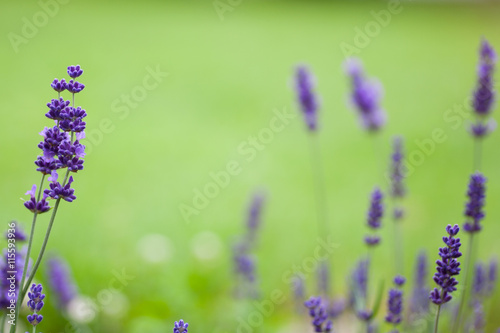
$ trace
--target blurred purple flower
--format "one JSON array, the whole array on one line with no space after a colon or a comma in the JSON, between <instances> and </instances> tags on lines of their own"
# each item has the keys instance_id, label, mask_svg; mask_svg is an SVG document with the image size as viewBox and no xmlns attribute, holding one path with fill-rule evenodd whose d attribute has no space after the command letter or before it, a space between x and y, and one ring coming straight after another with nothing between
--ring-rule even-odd
<instances>
[{"instance_id":1,"label":"blurred purple flower","mask_svg":"<svg viewBox=\"0 0 500 333\"><path fill-rule=\"evenodd\" d=\"M354 58L349 58L344 64L346 73L351 79L352 91L350 96L350 100L353 106L358 111L360 122L363 128L370 131L378 131L386 122L386 116L385 112L380 105L380 100L382 96L382 87L380 82L372 79L370 80L366 79L360 59Z\"/></svg>"},{"instance_id":2,"label":"blurred purple flower","mask_svg":"<svg viewBox=\"0 0 500 333\"><path fill-rule=\"evenodd\" d=\"M466 203L465 216L469 219L464 225L464 231L471 233L475 233L480 231L482 227L481 228L480 222L485 216L483 209L485 203L486 179L480 172L476 172L475 174L471 175L467 194L470 200Z\"/></svg>"},{"instance_id":3,"label":"blurred purple flower","mask_svg":"<svg viewBox=\"0 0 500 333\"><path fill-rule=\"evenodd\" d=\"M52 256L47 261L47 279L49 287L52 292L52 296L56 301L57 306L61 309L66 309L71 301L77 296L76 286L70 272L70 269L67 263L61 258L56 256Z\"/></svg>"},{"instance_id":4,"label":"blurred purple flower","mask_svg":"<svg viewBox=\"0 0 500 333\"><path fill-rule=\"evenodd\" d=\"M295 86L297 98L307 126L310 131L313 132L317 130L317 118L318 102L314 91L315 85L314 78L309 69L305 66L297 66L295 74Z\"/></svg>"}]
</instances>

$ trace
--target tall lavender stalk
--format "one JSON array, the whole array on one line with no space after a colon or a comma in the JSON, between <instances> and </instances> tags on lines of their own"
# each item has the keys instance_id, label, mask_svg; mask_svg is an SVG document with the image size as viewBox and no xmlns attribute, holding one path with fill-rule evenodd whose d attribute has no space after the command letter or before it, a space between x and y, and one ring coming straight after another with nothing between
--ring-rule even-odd
<instances>
[{"instance_id":1,"label":"tall lavender stalk","mask_svg":"<svg viewBox=\"0 0 500 333\"><path fill-rule=\"evenodd\" d=\"M470 131L474 137L475 141L474 150L474 171L480 170L482 157L482 139L496 128L496 124L493 120L489 118L494 107L496 96L496 92L494 88L494 83L493 76L497 59L496 52L486 39L482 39L481 46L479 52L480 58L478 68L478 80L472 98L472 106L476 120L470 125Z\"/></svg>"},{"instance_id":2,"label":"tall lavender stalk","mask_svg":"<svg viewBox=\"0 0 500 333\"><path fill-rule=\"evenodd\" d=\"M459 250L461 245L460 238L455 238L460 229L458 225L449 225L445 228L448 235L442 238L446 246L439 249L440 260L436 261L437 267L437 271L434 276L434 280L439 287L432 290L429 297L433 303L437 305L434 329L434 333L438 332L439 321L441 306L452 299L451 293L457 290L458 283L455 278L460 272L460 263L456 260L463 255Z\"/></svg>"},{"instance_id":3,"label":"tall lavender stalk","mask_svg":"<svg viewBox=\"0 0 500 333\"><path fill-rule=\"evenodd\" d=\"M469 271L474 264L475 258L473 257L474 241L477 236L474 236L482 230L481 222L484 218L485 214L483 210L485 202L486 183L486 179L479 171L470 176L467 194L469 199L465 206L465 210L464 214L466 218L463 228L469 235L469 245L465 257L465 264L462 282L462 292L460 296L460 300L457 315L457 320L454 321L452 332L458 332L463 322L463 318L462 316L469 288L468 281Z\"/></svg>"},{"instance_id":4,"label":"tall lavender stalk","mask_svg":"<svg viewBox=\"0 0 500 333\"><path fill-rule=\"evenodd\" d=\"M326 196L326 190L324 186L325 180L323 168L323 164L318 139L318 110L319 104L315 91L315 79L309 69L305 66L301 65L296 68L295 77L295 87L297 99L300 108L309 134L310 152L315 188L316 210L318 234L322 237L329 234L328 225L328 210ZM324 287L329 284L325 277L329 277L329 267L327 262L323 262L319 267L318 273L319 289L323 296L328 296L328 288Z\"/></svg>"},{"instance_id":5,"label":"tall lavender stalk","mask_svg":"<svg viewBox=\"0 0 500 333\"><path fill-rule=\"evenodd\" d=\"M261 218L265 200L265 196L263 192L256 192L252 198L248 210L247 217L247 221L245 233L241 239L237 241L233 247L233 254L234 270L238 281L236 289L236 296L246 296L252 298L257 297L258 293L256 283L256 260L252 252L255 247L256 238L256 234L261 222Z\"/></svg>"},{"instance_id":6,"label":"tall lavender stalk","mask_svg":"<svg viewBox=\"0 0 500 333\"><path fill-rule=\"evenodd\" d=\"M403 138L397 135L393 140L393 152L391 156L390 175L390 194L393 204L393 211L392 215L394 223L394 239L395 249L394 251L396 267L396 273L402 274L404 270L403 261L404 256L403 255L403 237L401 227L401 223L404 216L404 210L401 204L401 202L407 192L403 182L404 178L403 161L404 156L403 151Z\"/></svg>"},{"instance_id":7,"label":"tall lavender stalk","mask_svg":"<svg viewBox=\"0 0 500 333\"><path fill-rule=\"evenodd\" d=\"M75 105L75 95L83 90L85 86L75 79L83 74L83 70L78 66L68 66L67 72L71 79L70 81L55 79L50 86L58 93L58 99L53 99L47 105L49 109L45 116L55 122L52 128L46 128L40 133L44 140L37 146L43 151L36 161L37 171L41 172L42 176L38 192L35 185L25 194L30 195L30 199L24 203L25 207L33 213L33 218L25 264L27 268L30 257L37 216L52 209L52 214L45 235L43 243L30 275L27 277L27 270L23 271L19 296L16 303L15 322L17 320L22 302L43 258L54 222L61 200L71 202L76 199L72 186L73 178L69 172L75 173L83 169L83 161L85 146L79 142L86 136L84 132L86 124L82 119L87 115L84 109ZM71 92L72 102L63 99L60 94L65 91ZM50 182L49 188L44 190L42 199L41 196L44 182L47 175ZM63 181L58 181L59 175L57 171L66 169ZM50 207L47 200L55 200L54 206ZM15 332L15 325L11 325L11 333Z\"/></svg>"}]
</instances>

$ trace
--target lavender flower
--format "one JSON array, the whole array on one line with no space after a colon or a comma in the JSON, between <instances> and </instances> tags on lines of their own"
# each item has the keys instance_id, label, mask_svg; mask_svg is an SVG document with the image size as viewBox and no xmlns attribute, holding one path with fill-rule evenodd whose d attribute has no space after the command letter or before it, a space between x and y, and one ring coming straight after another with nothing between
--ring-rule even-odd
<instances>
[{"instance_id":1,"label":"lavender flower","mask_svg":"<svg viewBox=\"0 0 500 333\"><path fill-rule=\"evenodd\" d=\"M35 326L39 324L42 320L43 316L38 313L42 308L44 304L43 301L46 295L41 293L43 288L41 284L37 285L33 283L28 294L29 300L27 304L29 308L33 311L33 314L26 316L31 325Z\"/></svg>"},{"instance_id":2,"label":"lavender flower","mask_svg":"<svg viewBox=\"0 0 500 333\"><path fill-rule=\"evenodd\" d=\"M257 230L261 223L261 218L263 207L265 202L265 198L264 194L259 192L259 193L254 194L250 206L248 210L248 217L247 224L250 240L253 241Z\"/></svg>"},{"instance_id":3,"label":"lavender flower","mask_svg":"<svg viewBox=\"0 0 500 333\"><path fill-rule=\"evenodd\" d=\"M380 228L381 224L381 220L383 216L384 212L383 199L383 195L381 191L377 188L371 194L370 206L367 215L367 223L368 227L374 231ZM380 243L380 237L375 235L365 236L365 242L368 246L372 246Z\"/></svg>"},{"instance_id":4,"label":"lavender flower","mask_svg":"<svg viewBox=\"0 0 500 333\"><path fill-rule=\"evenodd\" d=\"M182 319L177 322L174 323L173 333L188 333L188 328L189 324L183 320Z\"/></svg>"},{"instance_id":5,"label":"lavender flower","mask_svg":"<svg viewBox=\"0 0 500 333\"><path fill-rule=\"evenodd\" d=\"M66 88L67 83L66 83L65 79L60 80L56 79L55 78L51 84L51 86L55 91L60 93L61 92L65 90Z\"/></svg>"},{"instance_id":6,"label":"lavender flower","mask_svg":"<svg viewBox=\"0 0 500 333\"><path fill-rule=\"evenodd\" d=\"M313 132L317 130L317 116L318 102L314 90L315 86L314 79L308 68L304 66L298 66L296 69L295 81L295 85L297 97L300 106L307 126L309 131Z\"/></svg>"},{"instance_id":7,"label":"lavender flower","mask_svg":"<svg viewBox=\"0 0 500 333\"><path fill-rule=\"evenodd\" d=\"M23 247L20 251L16 253L15 260L9 259L7 250L4 250L2 256L0 260L0 306L4 309L11 305L13 301L17 300L18 295L19 291L19 286L25 266L26 252L26 247ZM12 283L14 286L14 293L12 293ZM13 270L13 264L16 268ZM12 275L12 271L16 272Z\"/></svg>"},{"instance_id":8,"label":"lavender flower","mask_svg":"<svg viewBox=\"0 0 500 333\"><path fill-rule=\"evenodd\" d=\"M402 319L403 301L403 292L400 288L404 285L405 281L404 277L398 275L394 280L394 284L397 286L389 291L388 306L388 314L385 318L386 322L391 323L395 326L400 323Z\"/></svg>"},{"instance_id":9,"label":"lavender flower","mask_svg":"<svg viewBox=\"0 0 500 333\"><path fill-rule=\"evenodd\" d=\"M404 197L406 191L405 187L403 183L404 176L403 172L403 157L404 159L403 150L403 138L398 136L393 139L393 152L391 160L392 164L390 169L391 173L390 175L391 181L391 196L394 198L400 198Z\"/></svg>"},{"instance_id":10,"label":"lavender flower","mask_svg":"<svg viewBox=\"0 0 500 333\"><path fill-rule=\"evenodd\" d=\"M357 109L362 127L370 131L378 131L386 122L386 115L384 110L380 106L380 101L382 94L382 89L381 85L378 81L366 79L360 59L350 58L344 63L347 75L351 77L352 91L350 98L352 104Z\"/></svg>"},{"instance_id":11,"label":"lavender flower","mask_svg":"<svg viewBox=\"0 0 500 333\"><path fill-rule=\"evenodd\" d=\"M368 271L370 263L368 259L362 259L358 261L356 266L352 272L349 280L350 292L350 306L356 310L360 309L360 305L364 303L366 299L367 295Z\"/></svg>"},{"instance_id":12,"label":"lavender flower","mask_svg":"<svg viewBox=\"0 0 500 333\"><path fill-rule=\"evenodd\" d=\"M428 261L427 256L425 252L421 252L418 256L415 268L414 279L414 285L413 292L410 304L410 309L411 313L416 314L422 314L428 312L429 304L429 299L427 295L428 286L426 282L428 271Z\"/></svg>"},{"instance_id":13,"label":"lavender flower","mask_svg":"<svg viewBox=\"0 0 500 333\"><path fill-rule=\"evenodd\" d=\"M478 119L475 123L471 125L471 132L475 137L480 138L486 135L494 129L494 125L493 121L487 121L485 118L490 115L495 101L496 93L493 86L493 75L497 58L496 54L494 50L487 40L483 39L480 50L480 59L478 67L478 82L473 94L473 99L472 103L473 109Z\"/></svg>"},{"instance_id":14,"label":"lavender flower","mask_svg":"<svg viewBox=\"0 0 500 333\"><path fill-rule=\"evenodd\" d=\"M321 297L312 297L303 304L309 309L309 314L312 319L312 323L315 332L331 332L333 329L333 325L332 321L328 319L328 316L326 308L322 301Z\"/></svg>"},{"instance_id":15,"label":"lavender flower","mask_svg":"<svg viewBox=\"0 0 500 333\"><path fill-rule=\"evenodd\" d=\"M451 293L457 289L456 286L458 283L454 277L460 273L460 264L456 259L462 256L462 253L458 251L461 245L460 238L454 238L460 230L458 225L453 226L447 225L446 230L449 236L443 237L443 241L447 247L439 248L439 255L441 256L441 260L436 261L437 265L437 271L434 276L434 281L439 285L440 289L435 288L430 294L430 298L432 302L438 305L441 305L448 302L452 299Z\"/></svg>"},{"instance_id":16,"label":"lavender flower","mask_svg":"<svg viewBox=\"0 0 500 333\"><path fill-rule=\"evenodd\" d=\"M496 258L492 258L489 264L488 271L488 282L487 293L491 295L494 291L497 280L498 263Z\"/></svg>"},{"instance_id":17,"label":"lavender flower","mask_svg":"<svg viewBox=\"0 0 500 333\"><path fill-rule=\"evenodd\" d=\"M74 177L70 176L67 184L63 186L57 181L58 175L56 171L53 171L51 178L50 189L45 189L44 193L54 199L62 199L68 202L73 202L76 198L74 194L74 189L70 188Z\"/></svg>"},{"instance_id":18,"label":"lavender flower","mask_svg":"<svg viewBox=\"0 0 500 333\"><path fill-rule=\"evenodd\" d=\"M75 80L70 80L67 84L66 89L73 94L81 92L85 87L85 85Z\"/></svg>"},{"instance_id":19,"label":"lavender flower","mask_svg":"<svg viewBox=\"0 0 500 333\"><path fill-rule=\"evenodd\" d=\"M77 66L70 66L67 68L67 72L70 77L74 79L82 75L83 74L83 70L81 69L80 65L75 65Z\"/></svg>"},{"instance_id":20,"label":"lavender flower","mask_svg":"<svg viewBox=\"0 0 500 333\"><path fill-rule=\"evenodd\" d=\"M475 265L474 269L474 273L472 287L472 293L473 301L477 301L485 295L485 291L487 287L487 277L486 270L483 264L479 262Z\"/></svg>"},{"instance_id":21,"label":"lavender flower","mask_svg":"<svg viewBox=\"0 0 500 333\"><path fill-rule=\"evenodd\" d=\"M69 304L77 295L76 287L72 278L68 264L60 257L53 256L47 260L47 271L48 279L49 286L55 299L57 304L60 309L65 309Z\"/></svg>"},{"instance_id":22,"label":"lavender flower","mask_svg":"<svg viewBox=\"0 0 500 333\"><path fill-rule=\"evenodd\" d=\"M46 212L51 209L50 208L50 207L47 201L46 202L48 195L44 193L42 198L39 202L35 199L37 187L34 183L31 190L25 193L25 195L30 195L30 199L29 200L24 202L25 207L32 212L37 214L41 214Z\"/></svg>"},{"instance_id":23,"label":"lavender flower","mask_svg":"<svg viewBox=\"0 0 500 333\"><path fill-rule=\"evenodd\" d=\"M474 233L479 232L482 228L480 224L485 215L483 209L485 202L485 188L486 178L479 172L474 173L476 174L471 175L467 194L470 200L466 203L465 216L469 219L464 225L464 230L469 233Z\"/></svg>"}]
</instances>

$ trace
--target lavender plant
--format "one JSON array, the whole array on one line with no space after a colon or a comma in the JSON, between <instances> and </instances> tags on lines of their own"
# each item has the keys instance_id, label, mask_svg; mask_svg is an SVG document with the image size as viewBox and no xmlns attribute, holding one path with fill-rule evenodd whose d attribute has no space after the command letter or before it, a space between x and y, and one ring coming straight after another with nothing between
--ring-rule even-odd
<instances>
[{"instance_id":1,"label":"lavender plant","mask_svg":"<svg viewBox=\"0 0 500 333\"><path fill-rule=\"evenodd\" d=\"M380 228L382 219L384 214L383 195L379 188L375 188L371 194L370 205L367 215L367 225L373 234L365 236L364 240L365 244L371 247L375 246L379 244L381 240L380 236L376 233Z\"/></svg>"},{"instance_id":2,"label":"lavender plant","mask_svg":"<svg viewBox=\"0 0 500 333\"><path fill-rule=\"evenodd\" d=\"M465 264L462 282L463 291L460 296L460 300L457 315L458 320L455 321L453 327L453 332L457 332L462 324L463 320L462 315L466 301L468 288L468 277L470 268L474 265L473 251L476 234L482 230L481 222L485 216L483 209L485 204L486 190L486 179L479 171L471 175L468 187L467 195L469 199L465 206L464 214L466 218L463 228L469 235L469 242L465 258Z\"/></svg>"},{"instance_id":3,"label":"lavender plant","mask_svg":"<svg viewBox=\"0 0 500 333\"><path fill-rule=\"evenodd\" d=\"M409 308L412 319L415 319L427 313L429 308L429 298L427 295L428 286L426 281L428 276L428 261L427 256L425 252L421 252L418 256L416 262L414 274L414 285Z\"/></svg>"},{"instance_id":4,"label":"lavender plant","mask_svg":"<svg viewBox=\"0 0 500 333\"><path fill-rule=\"evenodd\" d=\"M27 304L29 308L33 313L27 316L27 320L33 327L33 333L36 333L36 328L38 324L43 320L43 316L39 314L40 311L44 305L45 294L41 293L43 288L41 284L37 285L33 283L28 294L29 300Z\"/></svg>"},{"instance_id":5,"label":"lavender plant","mask_svg":"<svg viewBox=\"0 0 500 333\"><path fill-rule=\"evenodd\" d=\"M322 159L318 140L317 136L318 132L318 110L319 106L318 99L315 92L315 79L310 71L307 67L302 65L296 68L295 77L295 87L298 104L303 115L304 119L309 135L311 163L315 188L316 210L317 225L318 234L323 237L329 234L328 225L328 210L326 196L326 190L324 186L325 180ZM328 286L330 273L329 272L330 268L328 262L324 261L318 267L318 291L325 297L329 297L329 290Z\"/></svg>"},{"instance_id":6,"label":"lavender plant","mask_svg":"<svg viewBox=\"0 0 500 333\"><path fill-rule=\"evenodd\" d=\"M404 210L401 204L401 202L407 192L403 182L404 178L403 161L404 156L403 151L403 138L397 135L393 140L393 152L391 156L390 175L390 195L393 205L392 217L394 222L394 240L395 248L394 253L397 273L402 273L404 269L403 254L404 247L403 246L403 237L401 229L401 222L404 216Z\"/></svg>"},{"instance_id":7,"label":"lavender plant","mask_svg":"<svg viewBox=\"0 0 500 333\"><path fill-rule=\"evenodd\" d=\"M439 253L441 260L436 261L437 267L437 271L434 276L434 280L439 287L432 290L430 294L430 298L433 303L437 305L436 318L433 332L438 333L438 328L440 312L442 305L451 301L452 297L451 293L457 290L458 281L454 278L460 273L460 263L456 260L463 255L459 250L461 245L460 238L455 238L460 229L458 225L449 225L445 228L448 235L442 238L446 246L439 249Z\"/></svg>"},{"instance_id":8,"label":"lavender plant","mask_svg":"<svg viewBox=\"0 0 500 333\"><path fill-rule=\"evenodd\" d=\"M252 298L257 297L258 293L256 282L256 272L255 256L251 253L255 247L256 233L261 223L262 212L265 201L265 195L261 192L256 192L253 196L247 214L247 225L246 232L243 237L234 244L233 249L233 257L234 269L238 283L236 289L236 296L244 296Z\"/></svg>"},{"instance_id":9,"label":"lavender plant","mask_svg":"<svg viewBox=\"0 0 500 333\"><path fill-rule=\"evenodd\" d=\"M494 120L490 118L491 113L495 104L496 94L494 87L493 75L497 59L496 52L487 40L483 39L479 52L480 58L478 68L478 80L472 98L472 107L476 118L475 122L470 125L470 131L474 137L475 141L474 166L474 170L479 170L481 166L482 152L481 154L482 139L488 134L493 131L496 126Z\"/></svg>"},{"instance_id":10,"label":"lavender plant","mask_svg":"<svg viewBox=\"0 0 500 333\"><path fill-rule=\"evenodd\" d=\"M75 80L83 74L81 66L68 66L67 72L71 79L70 81L55 79L50 85L57 93L57 99L52 99L47 105L49 111L44 115L55 123L53 127L45 127L40 134L44 139L38 146L42 152L35 162L37 169L42 175L39 187L35 185L26 194L30 196L29 200L24 203L25 207L33 213L33 217L25 262L25 267L27 266L30 258L36 223L38 215L42 214L52 209L52 212L43 243L32 270L28 276L27 270L23 270L21 279L19 296L16 303L15 321L16 321L24 298L43 258L61 200L72 203L76 198L72 184L74 180L70 173L75 173L83 169L83 161L85 146L79 142L85 137L86 122L83 120L87 115L85 110L75 104L75 95L84 89L85 85ZM61 97L61 93L65 91L71 93L71 102ZM50 183L48 189L43 190L46 175ZM54 200L55 202L51 208L47 200ZM59 181L59 172L64 174L63 179ZM15 325L11 325L11 333L15 332Z\"/></svg>"},{"instance_id":11,"label":"lavender plant","mask_svg":"<svg viewBox=\"0 0 500 333\"><path fill-rule=\"evenodd\" d=\"M47 281L53 298L57 307L62 311L66 311L70 303L77 295L77 289L70 272L70 269L68 265L61 257L56 256L52 256L48 258L46 265L47 269Z\"/></svg>"},{"instance_id":12,"label":"lavender plant","mask_svg":"<svg viewBox=\"0 0 500 333\"><path fill-rule=\"evenodd\" d=\"M174 323L173 333L188 333L188 328L189 324L182 319L177 322Z\"/></svg>"},{"instance_id":13,"label":"lavender plant","mask_svg":"<svg viewBox=\"0 0 500 333\"><path fill-rule=\"evenodd\" d=\"M363 128L371 132L378 132L385 124L387 119L385 111L381 108L380 103L382 95L382 86L379 81L372 79L367 79L361 62L358 58L349 58L344 64L346 74L351 78L351 90L350 101L353 107L358 113L360 123Z\"/></svg>"},{"instance_id":14,"label":"lavender plant","mask_svg":"<svg viewBox=\"0 0 500 333\"><path fill-rule=\"evenodd\" d=\"M393 281L396 288L390 289L388 297L388 313L385 318L386 322L391 323L394 328L390 333L397 333L400 331L396 328L402 322L403 302L403 293L402 289L401 289L405 282L405 278L401 276L396 276Z\"/></svg>"},{"instance_id":15,"label":"lavender plant","mask_svg":"<svg viewBox=\"0 0 500 333\"><path fill-rule=\"evenodd\" d=\"M332 321L328 319L328 315L326 307L323 302L321 297L312 297L308 300L304 304L309 311L309 315L312 319L312 324L315 332L331 332L333 329L333 325Z\"/></svg>"}]
</instances>

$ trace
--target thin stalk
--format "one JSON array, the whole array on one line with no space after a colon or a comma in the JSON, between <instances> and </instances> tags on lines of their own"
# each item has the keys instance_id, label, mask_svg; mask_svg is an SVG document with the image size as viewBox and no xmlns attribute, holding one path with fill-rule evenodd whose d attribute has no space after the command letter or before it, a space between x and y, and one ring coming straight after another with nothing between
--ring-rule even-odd
<instances>
[{"instance_id":1,"label":"thin stalk","mask_svg":"<svg viewBox=\"0 0 500 333\"><path fill-rule=\"evenodd\" d=\"M439 317L440 315L441 305L438 305L436 313L434 328L434 333L437 333L438 331Z\"/></svg>"},{"instance_id":2,"label":"thin stalk","mask_svg":"<svg viewBox=\"0 0 500 333\"><path fill-rule=\"evenodd\" d=\"M471 265L473 264L474 259L473 257L474 233L470 233L469 246L466 253L463 278L462 283L462 292L459 297L460 297L460 301L459 305L456 319L454 321L452 331L453 333L458 332L462 324L463 320L462 315L466 301L468 289L467 283L468 281L468 276L470 272Z\"/></svg>"},{"instance_id":3,"label":"thin stalk","mask_svg":"<svg viewBox=\"0 0 500 333\"><path fill-rule=\"evenodd\" d=\"M4 328L7 314L2 311L1 314L0 326L1 332L4 332Z\"/></svg>"},{"instance_id":4,"label":"thin stalk","mask_svg":"<svg viewBox=\"0 0 500 333\"><path fill-rule=\"evenodd\" d=\"M328 217L326 199L326 191L324 185L324 175L322 163L322 159L318 139L316 133L310 133L310 148L311 164L313 172L313 176L315 184L316 207L317 213L318 231L319 237L324 237L328 234L327 229L327 223Z\"/></svg>"},{"instance_id":5,"label":"thin stalk","mask_svg":"<svg viewBox=\"0 0 500 333\"><path fill-rule=\"evenodd\" d=\"M401 221L395 218L393 218L394 230L394 234L395 258L396 274L401 274L401 276L404 272L403 257L404 259L403 253L403 249L404 249L403 245ZM397 207L396 204L395 207Z\"/></svg>"},{"instance_id":6,"label":"thin stalk","mask_svg":"<svg viewBox=\"0 0 500 333\"><path fill-rule=\"evenodd\" d=\"M480 138L475 138L474 141L474 155L473 168L474 168L473 172L478 171L481 169L482 155L482 139Z\"/></svg>"}]
</instances>

